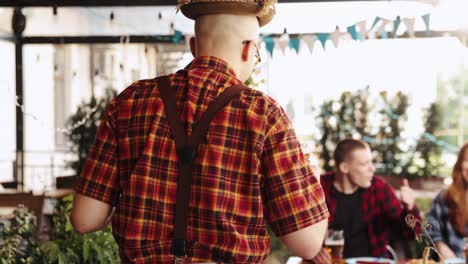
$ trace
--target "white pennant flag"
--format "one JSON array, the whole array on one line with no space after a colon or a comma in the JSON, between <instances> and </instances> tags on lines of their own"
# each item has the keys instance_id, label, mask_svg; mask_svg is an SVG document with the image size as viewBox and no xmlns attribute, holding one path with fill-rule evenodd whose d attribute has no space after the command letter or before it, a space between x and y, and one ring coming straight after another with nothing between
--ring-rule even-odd
<instances>
[{"instance_id":1,"label":"white pennant flag","mask_svg":"<svg viewBox=\"0 0 468 264\"><path fill-rule=\"evenodd\" d=\"M362 21L358 23L360 36L361 38L361 40L367 39L367 23L365 19L364 21Z\"/></svg>"},{"instance_id":2,"label":"white pennant flag","mask_svg":"<svg viewBox=\"0 0 468 264\"><path fill-rule=\"evenodd\" d=\"M391 20L387 19L382 19L382 23L381 24L376 31L377 34L381 34L384 30L385 32L385 28L389 23L393 22Z\"/></svg>"},{"instance_id":3,"label":"white pennant flag","mask_svg":"<svg viewBox=\"0 0 468 264\"><path fill-rule=\"evenodd\" d=\"M314 35L306 35L302 37L302 39L312 54L313 50L315 43L317 39L318 38Z\"/></svg>"},{"instance_id":4,"label":"white pennant flag","mask_svg":"<svg viewBox=\"0 0 468 264\"><path fill-rule=\"evenodd\" d=\"M413 18L404 18L403 20L405 25L407 29L408 35L412 38L416 37L415 36L414 27L415 23L415 19Z\"/></svg>"},{"instance_id":5,"label":"white pennant flag","mask_svg":"<svg viewBox=\"0 0 468 264\"><path fill-rule=\"evenodd\" d=\"M285 55L286 48L288 47L289 43L289 36L286 32L285 34L282 34L281 37L275 40L275 46L277 46Z\"/></svg>"},{"instance_id":6,"label":"white pennant flag","mask_svg":"<svg viewBox=\"0 0 468 264\"><path fill-rule=\"evenodd\" d=\"M330 33L329 39L330 38L336 49L337 47L338 49L340 39L342 35L342 33L339 28L338 26L337 26L334 32Z\"/></svg>"}]
</instances>

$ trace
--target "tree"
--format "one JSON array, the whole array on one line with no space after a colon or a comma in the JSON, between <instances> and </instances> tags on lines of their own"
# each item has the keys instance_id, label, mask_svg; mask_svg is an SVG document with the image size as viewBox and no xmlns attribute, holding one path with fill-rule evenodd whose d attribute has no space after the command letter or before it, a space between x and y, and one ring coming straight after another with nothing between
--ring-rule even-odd
<instances>
[{"instance_id":1,"label":"tree","mask_svg":"<svg viewBox=\"0 0 468 264\"><path fill-rule=\"evenodd\" d=\"M76 154L76 159L69 162L68 165L75 171L75 175L79 175L83 167L91 147L94 142L99 125L106 106L116 95L115 91L111 89L107 89L103 98L98 99L93 96L89 101L82 102L78 107L76 113L71 116L67 122L68 125L71 129L67 136L69 140L71 152Z\"/></svg>"}]
</instances>

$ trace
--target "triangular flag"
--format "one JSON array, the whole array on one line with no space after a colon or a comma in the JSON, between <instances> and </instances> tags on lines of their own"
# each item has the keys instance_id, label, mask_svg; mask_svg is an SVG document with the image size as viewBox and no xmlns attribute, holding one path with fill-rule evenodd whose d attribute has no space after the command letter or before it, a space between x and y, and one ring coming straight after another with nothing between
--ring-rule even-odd
<instances>
[{"instance_id":1,"label":"triangular flag","mask_svg":"<svg viewBox=\"0 0 468 264\"><path fill-rule=\"evenodd\" d=\"M276 44L276 45L283 53L284 54L289 44L289 35L286 33L285 33L281 35L280 38L275 40Z\"/></svg>"},{"instance_id":2,"label":"triangular flag","mask_svg":"<svg viewBox=\"0 0 468 264\"><path fill-rule=\"evenodd\" d=\"M359 36L361 41L365 39L366 39L367 31L366 26L367 28L367 23L364 19L364 21L362 21L358 23L359 27Z\"/></svg>"},{"instance_id":3,"label":"triangular flag","mask_svg":"<svg viewBox=\"0 0 468 264\"><path fill-rule=\"evenodd\" d=\"M178 44L181 40L183 35L182 32L181 32L177 30L175 30L174 33L173 38L173 42L174 44Z\"/></svg>"},{"instance_id":4,"label":"triangular flag","mask_svg":"<svg viewBox=\"0 0 468 264\"><path fill-rule=\"evenodd\" d=\"M391 21L387 19L382 19L382 22L378 29L376 31L380 36L380 37L384 39L388 38L388 34L385 28Z\"/></svg>"},{"instance_id":5,"label":"triangular flag","mask_svg":"<svg viewBox=\"0 0 468 264\"><path fill-rule=\"evenodd\" d=\"M359 35L357 31L356 30L356 25L352 25L352 26L347 27L347 32L350 33L350 34L354 40L358 40L359 39Z\"/></svg>"},{"instance_id":6,"label":"triangular flag","mask_svg":"<svg viewBox=\"0 0 468 264\"><path fill-rule=\"evenodd\" d=\"M372 30L381 19L381 18L377 16L374 20L374 21L370 29L368 30L371 31Z\"/></svg>"},{"instance_id":7,"label":"triangular flag","mask_svg":"<svg viewBox=\"0 0 468 264\"><path fill-rule=\"evenodd\" d=\"M271 56L273 55L273 51L275 46L275 41L270 37L265 37L263 38L265 45L265 46L267 50L270 54Z\"/></svg>"},{"instance_id":8,"label":"triangular flag","mask_svg":"<svg viewBox=\"0 0 468 264\"><path fill-rule=\"evenodd\" d=\"M430 33L430 13L427 14L422 16L422 18L426 27L426 34L429 35Z\"/></svg>"},{"instance_id":9,"label":"triangular flag","mask_svg":"<svg viewBox=\"0 0 468 264\"><path fill-rule=\"evenodd\" d=\"M306 35L302 37L302 39L305 43L311 53L313 52L313 47L314 49L315 42L317 38L315 35Z\"/></svg>"},{"instance_id":10,"label":"triangular flag","mask_svg":"<svg viewBox=\"0 0 468 264\"><path fill-rule=\"evenodd\" d=\"M338 26L337 26L335 31L330 34L330 38L336 49L337 47L338 49L340 39L342 34Z\"/></svg>"},{"instance_id":11,"label":"triangular flag","mask_svg":"<svg viewBox=\"0 0 468 264\"><path fill-rule=\"evenodd\" d=\"M407 29L408 35L412 38L416 37L415 36L414 27L415 23L415 19L413 18L404 18L403 20L405 25Z\"/></svg>"},{"instance_id":12,"label":"triangular flag","mask_svg":"<svg viewBox=\"0 0 468 264\"><path fill-rule=\"evenodd\" d=\"M397 34L397 31L401 22L400 16L396 16L398 17L393 21L393 33L392 37L395 38L396 38Z\"/></svg>"},{"instance_id":13,"label":"triangular flag","mask_svg":"<svg viewBox=\"0 0 468 264\"><path fill-rule=\"evenodd\" d=\"M380 33L380 37L383 39L387 39L388 37L388 32L386 30L382 30Z\"/></svg>"},{"instance_id":14,"label":"triangular flag","mask_svg":"<svg viewBox=\"0 0 468 264\"><path fill-rule=\"evenodd\" d=\"M325 46L327 39L328 41L329 33L317 33L316 35L322 45L323 49L325 50L326 47Z\"/></svg>"},{"instance_id":15,"label":"triangular flag","mask_svg":"<svg viewBox=\"0 0 468 264\"><path fill-rule=\"evenodd\" d=\"M297 53L299 52L300 40L298 37L294 37L289 39L289 43L288 44L289 48L294 49L296 52Z\"/></svg>"}]
</instances>

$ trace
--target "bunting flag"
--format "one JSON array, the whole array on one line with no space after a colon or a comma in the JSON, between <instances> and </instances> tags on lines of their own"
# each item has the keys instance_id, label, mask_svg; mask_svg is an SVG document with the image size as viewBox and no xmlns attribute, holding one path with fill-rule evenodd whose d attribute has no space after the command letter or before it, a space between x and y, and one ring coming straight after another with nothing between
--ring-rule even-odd
<instances>
[{"instance_id":1,"label":"bunting flag","mask_svg":"<svg viewBox=\"0 0 468 264\"><path fill-rule=\"evenodd\" d=\"M413 18L404 18L403 20L405 25L407 29L408 35L412 38L416 37L415 36L414 27L415 23L415 19Z\"/></svg>"},{"instance_id":2,"label":"bunting flag","mask_svg":"<svg viewBox=\"0 0 468 264\"><path fill-rule=\"evenodd\" d=\"M325 51L326 47L326 42L328 39L330 34L328 33L317 33L316 35L322 45L322 46Z\"/></svg>"},{"instance_id":3,"label":"bunting flag","mask_svg":"<svg viewBox=\"0 0 468 264\"><path fill-rule=\"evenodd\" d=\"M396 16L398 17L393 21L393 36L391 37L396 38L397 34L397 31L401 23L401 21L400 16Z\"/></svg>"},{"instance_id":4,"label":"bunting flag","mask_svg":"<svg viewBox=\"0 0 468 264\"><path fill-rule=\"evenodd\" d=\"M374 21L370 29L368 30L370 31L374 30L373 29L381 19L381 18L377 16L374 20Z\"/></svg>"},{"instance_id":5,"label":"bunting flag","mask_svg":"<svg viewBox=\"0 0 468 264\"><path fill-rule=\"evenodd\" d=\"M317 39L318 38L314 35L306 35L302 37L302 39L308 48L311 53L313 52L313 47L314 49L315 42Z\"/></svg>"},{"instance_id":6,"label":"bunting flag","mask_svg":"<svg viewBox=\"0 0 468 264\"><path fill-rule=\"evenodd\" d=\"M362 21L358 23L359 27L359 36L361 41L365 39L367 36L367 23L365 19L364 21Z\"/></svg>"},{"instance_id":7,"label":"bunting flag","mask_svg":"<svg viewBox=\"0 0 468 264\"><path fill-rule=\"evenodd\" d=\"M289 44L289 35L287 33L283 33L280 38L275 40L276 44L276 45L283 53L284 54Z\"/></svg>"},{"instance_id":8,"label":"bunting flag","mask_svg":"<svg viewBox=\"0 0 468 264\"><path fill-rule=\"evenodd\" d=\"M340 39L342 35L342 33L339 28L338 25L335 30L335 31L330 34L330 38L332 42L336 49L337 47L338 49Z\"/></svg>"},{"instance_id":9,"label":"bunting flag","mask_svg":"<svg viewBox=\"0 0 468 264\"><path fill-rule=\"evenodd\" d=\"M300 41L301 40L297 37L294 37L289 39L289 43L288 44L289 48L293 49L297 52L295 53L299 53Z\"/></svg>"},{"instance_id":10,"label":"bunting flag","mask_svg":"<svg viewBox=\"0 0 468 264\"><path fill-rule=\"evenodd\" d=\"M430 13L427 14L422 16L422 18L426 27L426 35L430 35Z\"/></svg>"},{"instance_id":11,"label":"bunting flag","mask_svg":"<svg viewBox=\"0 0 468 264\"><path fill-rule=\"evenodd\" d=\"M356 30L356 25L352 25L352 26L347 27L347 31L351 36L354 39L352 40L356 40L360 39L358 32Z\"/></svg>"},{"instance_id":12,"label":"bunting flag","mask_svg":"<svg viewBox=\"0 0 468 264\"><path fill-rule=\"evenodd\" d=\"M274 48L278 48L284 53L288 47L297 52L298 54L301 48L301 39L308 48L311 53L312 53L315 46L315 40L319 40L324 50L326 49L326 43L329 38L331 40L335 48L339 47L341 41L346 39L361 40L361 41L370 38L374 38L378 36L383 39L387 39L389 32L393 32L392 37L397 38L398 31L403 32L400 27L402 20L406 27L409 37L414 38L415 36L415 18L402 18L398 16L393 20L388 19L376 16L369 30L367 30L367 21L365 20L359 22L353 25L347 27L346 32L341 31L337 25L335 31L328 33L322 33L299 35L298 37L290 38L286 30L279 37L264 37L263 40L267 50L272 56ZM426 32L429 37L430 33L430 13L422 16L422 17L426 26ZM175 31L173 39L174 43L178 43L180 38L181 32ZM188 46L189 36L185 36L187 44ZM390 24L392 24L391 30L390 28Z\"/></svg>"},{"instance_id":13,"label":"bunting flag","mask_svg":"<svg viewBox=\"0 0 468 264\"><path fill-rule=\"evenodd\" d=\"M387 19L382 19L382 23L381 24L377 30L376 32L379 34L382 39L384 39L388 38L388 34L385 28L386 28L386 26L392 21Z\"/></svg>"},{"instance_id":14,"label":"bunting flag","mask_svg":"<svg viewBox=\"0 0 468 264\"><path fill-rule=\"evenodd\" d=\"M273 55L273 51L275 46L275 40L274 42L273 38L269 37L265 37L263 38L265 45L265 46L267 50L270 54L271 56Z\"/></svg>"},{"instance_id":15,"label":"bunting flag","mask_svg":"<svg viewBox=\"0 0 468 264\"><path fill-rule=\"evenodd\" d=\"M181 40L183 35L181 31L175 30L174 32L173 39L172 39L174 44L179 44Z\"/></svg>"}]
</instances>

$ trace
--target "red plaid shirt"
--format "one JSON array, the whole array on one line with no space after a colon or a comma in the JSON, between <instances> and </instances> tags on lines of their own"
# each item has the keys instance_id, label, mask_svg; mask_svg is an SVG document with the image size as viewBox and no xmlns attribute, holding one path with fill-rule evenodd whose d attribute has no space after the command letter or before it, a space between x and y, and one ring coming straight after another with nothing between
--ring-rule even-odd
<instances>
[{"instance_id":1,"label":"red plaid shirt","mask_svg":"<svg viewBox=\"0 0 468 264\"><path fill-rule=\"evenodd\" d=\"M200 145L194 164L190 201L188 236L189 243L188 262L214 261L236 263L259 263L268 255L270 243L266 222L279 237L301 229L329 217L322 188L314 176L303 154L291 124L282 108L271 98L256 90L248 89L232 101L214 117L207 135L205 144ZM96 139L76 188L77 192L109 204L117 204L117 209L112 221L114 235L119 245L121 258L124 263L172 263L171 242L173 235L174 209L176 197L177 159L175 148L155 79L138 81L129 87L110 103L103 117ZM188 134L210 104L225 88L242 83L224 61L211 57L201 57L196 59L186 68L169 77L177 98L177 105Z\"/></svg>"},{"instance_id":2,"label":"red plaid shirt","mask_svg":"<svg viewBox=\"0 0 468 264\"><path fill-rule=\"evenodd\" d=\"M412 214L421 221L419 209L415 206L411 212L405 210L395 194L392 187L381 178L377 176L374 176L370 187L361 192L363 219L368 227L369 245L372 256L379 257L389 253L385 248L389 241L389 230L404 238L410 240L414 239L418 230L415 231L406 224L405 218L408 213ZM321 175L321 183L325 193L326 201L330 213L329 222L330 226L333 223L336 210L337 201L336 196L336 190L333 186L334 174Z\"/></svg>"}]
</instances>

